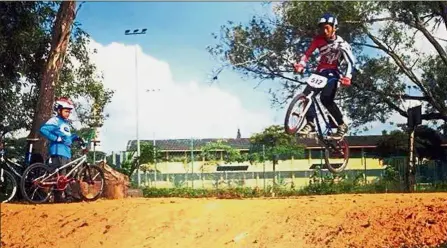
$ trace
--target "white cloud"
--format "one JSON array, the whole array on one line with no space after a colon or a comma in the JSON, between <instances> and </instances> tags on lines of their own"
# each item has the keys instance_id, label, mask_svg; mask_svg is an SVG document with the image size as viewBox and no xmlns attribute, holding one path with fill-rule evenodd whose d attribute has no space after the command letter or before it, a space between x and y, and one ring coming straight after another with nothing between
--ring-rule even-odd
<instances>
[{"instance_id":1,"label":"white cloud","mask_svg":"<svg viewBox=\"0 0 447 248\"><path fill-rule=\"evenodd\" d=\"M249 110L244 107L238 97L227 92L216 86L210 86L196 82L174 82L169 64L143 53L138 45L137 54L138 59L139 101L139 139L152 139L154 132L156 139L165 139L188 138L192 137L201 138L225 137L232 138L236 136L237 128L240 127L244 137L261 130L272 123L272 118L269 110L257 111ZM107 105L105 111L111 115L105 122L100 134L102 145L101 149L106 152L124 150L128 140L136 138L136 124L135 59L135 46L128 46L117 43L112 43L105 46L92 41L91 48L96 48L98 52L91 57L93 61L104 75L104 86L115 91L111 104ZM160 91L146 92L146 89L160 89Z\"/></svg>"}]
</instances>

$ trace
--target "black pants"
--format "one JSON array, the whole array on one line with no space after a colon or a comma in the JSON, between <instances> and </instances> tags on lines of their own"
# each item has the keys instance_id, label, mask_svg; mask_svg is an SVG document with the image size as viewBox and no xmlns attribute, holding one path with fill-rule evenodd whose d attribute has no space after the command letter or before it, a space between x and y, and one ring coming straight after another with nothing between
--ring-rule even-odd
<instances>
[{"instance_id":1,"label":"black pants","mask_svg":"<svg viewBox=\"0 0 447 248\"><path fill-rule=\"evenodd\" d=\"M339 125L343 124L343 118L342 114L340 110L334 101L335 96L338 86L339 73L334 70L326 70L317 74L324 76L328 78L328 82L326 86L321 90L320 97L321 102L324 106L334 118ZM316 115L316 110L313 102L306 114L306 118L307 122L311 122L315 119ZM311 88L306 87L303 93L306 95L310 93Z\"/></svg>"},{"instance_id":2,"label":"black pants","mask_svg":"<svg viewBox=\"0 0 447 248\"><path fill-rule=\"evenodd\" d=\"M70 162L70 159L60 156L51 156L51 160L50 167L53 170L57 169ZM56 202L60 202L64 200L64 198L62 194L62 191L56 190L54 193L55 200ZM65 199L66 197L70 197L72 196L72 192L70 184L68 184L64 192L65 194ZM70 166L66 168L65 168L58 172L62 175L66 175L67 171L70 167Z\"/></svg>"}]
</instances>

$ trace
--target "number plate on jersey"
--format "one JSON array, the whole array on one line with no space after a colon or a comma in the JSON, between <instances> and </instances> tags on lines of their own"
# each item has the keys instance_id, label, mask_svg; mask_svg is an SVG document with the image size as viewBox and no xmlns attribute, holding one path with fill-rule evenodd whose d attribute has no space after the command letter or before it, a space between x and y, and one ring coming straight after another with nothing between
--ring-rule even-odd
<instances>
[{"instance_id":1,"label":"number plate on jersey","mask_svg":"<svg viewBox=\"0 0 447 248\"><path fill-rule=\"evenodd\" d=\"M327 83L327 79L328 80L326 77L315 74L312 74L307 81L308 85L315 88L324 88Z\"/></svg>"}]
</instances>

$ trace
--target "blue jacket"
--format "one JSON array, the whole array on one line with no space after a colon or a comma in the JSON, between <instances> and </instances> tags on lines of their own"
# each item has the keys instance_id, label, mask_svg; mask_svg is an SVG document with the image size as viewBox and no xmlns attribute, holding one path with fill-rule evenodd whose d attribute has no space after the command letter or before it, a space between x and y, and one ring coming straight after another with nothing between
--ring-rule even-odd
<instances>
[{"instance_id":1,"label":"blue jacket","mask_svg":"<svg viewBox=\"0 0 447 248\"><path fill-rule=\"evenodd\" d=\"M59 116L55 116L50 119L44 124L40 127L40 133L50 141L49 148L49 152L50 156L55 155L62 156L70 159L72 154L71 153L71 146L73 142L78 139L77 135L71 133L69 122L65 120ZM57 141L59 137L62 138L60 142Z\"/></svg>"}]
</instances>

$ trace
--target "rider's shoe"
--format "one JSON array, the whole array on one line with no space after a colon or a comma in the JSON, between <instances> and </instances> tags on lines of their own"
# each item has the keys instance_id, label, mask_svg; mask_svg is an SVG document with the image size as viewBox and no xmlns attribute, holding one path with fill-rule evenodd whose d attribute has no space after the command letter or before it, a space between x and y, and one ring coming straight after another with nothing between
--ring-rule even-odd
<instances>
[{"instance_id":1,"label":"rider's shoe","mask_svg":"<svg viewBox=\"0 0 447 248\"><path fill-rule=\"evenodd\" d=\"M337 129L337 132L334 134L328 137L328 139L338 140L343 138L346 134L348 131L348 126L344 123L340 125L339 125Z\"/></svg>"},{"instance_id":2,"label":"rider's shoe","mask_svg":"<svg viewBox=\"0 0 447 248\"><path fill-rule=\"evenodd\" d=\"M302 135L306 135L312 132L315 132L316 130L315 128L315 124L311 122L308 122L301 130L297 132L297 134Z\"/></svg>"},{"instance_id":3,"label":"rider's shoe","mask_svg":"<svg viewBox=\"0 0 447 248\"><path fill-rule=\"evenodd\" d=\"M63 201L65 203L71 203L75 201L76 200L72 197L74 196L66 196Z\"/></svg>"},{"instance_id":4,"label":"rider's shoe","mask_svg":"<svg viewBox=\"0 0 447 248\"><path fill-rule=\"evenodd\" d=\"M62 194L63 193L59 191L55 191L53 195L54 195L54 203L62 203L64 202L64 198Z\"/></svg>"}]
</instances>

